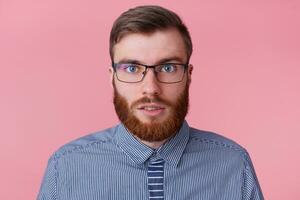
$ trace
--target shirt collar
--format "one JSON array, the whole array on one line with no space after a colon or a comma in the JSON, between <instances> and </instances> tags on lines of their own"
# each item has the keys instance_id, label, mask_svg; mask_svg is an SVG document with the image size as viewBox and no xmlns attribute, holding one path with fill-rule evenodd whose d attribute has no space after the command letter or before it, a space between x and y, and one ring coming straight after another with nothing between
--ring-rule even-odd
<instances>
[{"instance_id":1,"label":"shirt collar","mask_svg":"<svg viewBox=\"0 0 300 200\"><path fill-rule=\"evenodd\" d=\"M118 147L134 162L139 165L144 164L155 151L158 156L164 159L168 163L173 166L177 166L183 153L189 139L189 127L186 121L184 121L178 133L157 150L152 149L139 141L127 130L123 124L119 124L117 127L115 137L115 142Z\"/></svg>"}]
</instances>

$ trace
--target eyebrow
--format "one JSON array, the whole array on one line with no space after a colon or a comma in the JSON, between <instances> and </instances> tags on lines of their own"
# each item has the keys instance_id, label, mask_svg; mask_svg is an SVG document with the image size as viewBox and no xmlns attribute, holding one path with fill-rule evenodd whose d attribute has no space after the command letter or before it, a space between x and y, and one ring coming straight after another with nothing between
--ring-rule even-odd
<instances>
[{"instance_id":1,"label":"eyebrow","mask_svg":"<svg viewBox=\"0 0 300 200\"><path fill-rule=\"evenodd\" d=\"M172 56L174 57L165 58L161 59L157 62L154 64L160 64L167 63L173 61L181 62L182 64L182 58L181 58L177 56ZM121 59L118 63L125 63L140 64L144 64L144 63L138 60L134 59L129 59L123 58L125 59Z\"/></svg>"}]
</instances>

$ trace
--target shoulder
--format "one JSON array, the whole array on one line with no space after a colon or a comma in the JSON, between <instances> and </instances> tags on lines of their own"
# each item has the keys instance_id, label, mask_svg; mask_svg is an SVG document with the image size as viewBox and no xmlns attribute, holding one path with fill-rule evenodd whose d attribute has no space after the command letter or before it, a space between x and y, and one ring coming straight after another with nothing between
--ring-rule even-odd
<instances>
[{"instance_id":1,"label":"shoulder","mask_svg":"<svg viewBox=\"0 0 300 200\"><path fill-rule=\"evenodd\" d=\"M64 156L69 155L73 153L83 152L88 151L94 147L97 147L97 149L101 148L105 149L106 146L111 145L112 142L117 128L117 126L109 128L108 128L104 130L95 132L76 139L65 144L59 148L53 153L50 159L55 160L57 160Z\"/></svg>"},{"instance_id":2,"label":"shoulder","mask_svg":"<svg viewBox=\"0 0 300 200\"><path fill-rule=\"evenodd\" d=\"M191 127L189 128L190 136L189 143L187 151L194 152L213 152L215 156L216 155L216 151L218 155L227 156L237 156L241 158L241 156L243 160L247 160L248 158L248 153L246 149L242 146L233 140L219 134L213 132L201 130Z\"/></svg>"}]
</instances>

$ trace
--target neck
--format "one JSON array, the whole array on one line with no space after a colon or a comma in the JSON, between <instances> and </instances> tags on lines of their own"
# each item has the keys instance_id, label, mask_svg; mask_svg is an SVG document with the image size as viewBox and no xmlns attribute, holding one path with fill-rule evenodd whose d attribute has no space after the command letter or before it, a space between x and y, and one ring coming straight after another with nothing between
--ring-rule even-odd
<instances>
[{"instance_id":1,"label":"neck","mask_svg":"<svg viewBox=\"0 0 300 200\"><path fill-rule=\"evenodd\" d=\"M164 144L167 140L168 139L162 140L164 141L159 141L151 142L145 141L138 139L138 140L149 147L153 149L157 149Z\"/></svg>"}]
</instances>

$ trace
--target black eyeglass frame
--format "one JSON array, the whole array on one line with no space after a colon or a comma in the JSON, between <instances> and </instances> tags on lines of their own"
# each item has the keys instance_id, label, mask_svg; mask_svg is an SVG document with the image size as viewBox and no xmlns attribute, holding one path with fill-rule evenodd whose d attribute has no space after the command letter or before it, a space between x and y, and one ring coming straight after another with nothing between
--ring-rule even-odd
<instances>
[{"instance_id":1,"label":"black eyeglass frame","mask_svg":"<svg viewBox=\"0 0 300 200\"><path fill-rule=\"evenodd\" d=\"M120 82L129 83L135 83L142 82L144 78L147 73L148 69L154 68L154 73L157 81L161 83L169 84L178 83L182 81L184 77L184 73L185 74L187 69L189 65L187 62L187 64L179 63L165 63L154 65L148 65L137 63L116 63L112 62L112 67L117 78ZM142 80L132 82L128 82L126 81L120 80L116 71L116 68L118 64L130 64L144 66L145 68L144 72L142 73L143 75L141 79ZM169 65L167 64L179 65L184 67L184 71L181 80L173 82L166 82L160 81L157 77L157 71L155 71L155 67L165 65Z\"/></svg>"}]
</instances>

